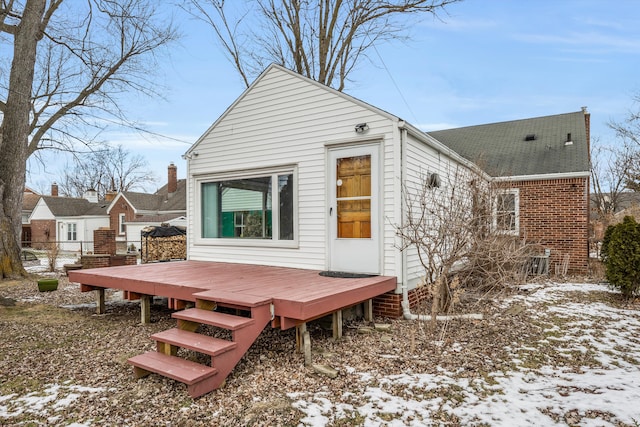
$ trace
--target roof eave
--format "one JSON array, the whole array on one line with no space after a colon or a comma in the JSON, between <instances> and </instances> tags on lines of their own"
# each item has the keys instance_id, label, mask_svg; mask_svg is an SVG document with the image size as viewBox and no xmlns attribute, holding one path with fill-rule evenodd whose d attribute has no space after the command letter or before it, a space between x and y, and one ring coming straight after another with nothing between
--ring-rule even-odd
<instances>
[{"instance_id":1,"label":"roof eave","mask_svg":"<svg viewBox=\"0 0 640 427\"><path fill-rule=\"evenodd\" d=\"M578 172L550 173L544 174L522 175L493 177L492 180L499 182L505 182L509 181L516 182L530 181L543 180L564 179L577 178L586 178L590 177L590 171L580 171Z\"/></svg>"}]
</instances>

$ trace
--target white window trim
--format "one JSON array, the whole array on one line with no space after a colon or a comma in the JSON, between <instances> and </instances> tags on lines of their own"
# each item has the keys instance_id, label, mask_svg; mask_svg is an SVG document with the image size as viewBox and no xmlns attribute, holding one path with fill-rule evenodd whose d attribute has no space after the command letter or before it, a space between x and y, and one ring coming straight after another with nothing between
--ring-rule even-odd
<instances>
[{"instance_id":1,"label":"white window trim","mask_svg":"<svg viewBox=\"0 0 640 427\"><path fill-rule=\"evenodd\" d=\"M520 228L519 189L517 188L511 188L513 189L499 190L498 195L510 194L514 194L515 212L515 225L514 230L498 230L497 218L498 214L497 209L498 207L497 200L494 200L493 208L492 223L494 231L502 234L519 236L520 232Z\"/></svg>"},{"instance_id":2,"label":"white window trim","mask_svg":"<svg viewBox=\"0 0 640 427\"><path fill-rule=\"evenodd\" d=\"M78 241L78 230L77 223L75 222L69 222L65 224L66 228L66 241ZM73 234L75 234L75 239L71 239L69 238L71 231L72 225L74 229Z\"/></svg>"},{"instance_id":3,"label":"white window trim","mask_svg":"<svg viewBox=\"0 0 640 427\"><path fill-rule=\"evenodd\" d=\"M126 234L126 227L123 231L123 228L125 225L126 214L124 213L120 213L118 216L118 234L121 236Z\"/></svg>"},{"instance_id":4,"label":"white window trim","mask_svg":"<svg viewBox=\"0 0 640 427\"><path fill-rule=\"evenodd\" d=\"M194 192L195 198L194 221L194 231L193 235L194 246L218 246L298 248L299 244L298 205L298 174L297 165L285 166L270 168L228 172L198 176L195 180ZM277 175L293 174L293 218L294 240L262 239L216 238L202 238L202 193L201 189L203 184L226 180L244 179L258 177L272 176L272 180L277 186ZM279 218L279 192L272 190L272 218L276 217L276 210ZM272 236L279 236L279 221L273 221L272 228Z\"/></svg>"}]
</instances>

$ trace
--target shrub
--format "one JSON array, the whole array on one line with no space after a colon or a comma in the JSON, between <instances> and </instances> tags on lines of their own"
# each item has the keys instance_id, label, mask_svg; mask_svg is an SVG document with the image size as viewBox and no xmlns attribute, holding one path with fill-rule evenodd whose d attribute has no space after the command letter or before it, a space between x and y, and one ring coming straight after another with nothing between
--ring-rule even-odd
<instances>
[{"instance_id":1,"label":"shrub","mask_svg":"<svg viewBox=\"0 0 640 427\"><path fill-rule=\"evenodd\" d=\"M605 266L605 274L607 279L612 286L619 289L627 299L640 294L640 225L635 221L633 217L627 216L622 222L614 226L610 226L606 231L602 247L602 259Z\"/></svg>"}]
</instances>

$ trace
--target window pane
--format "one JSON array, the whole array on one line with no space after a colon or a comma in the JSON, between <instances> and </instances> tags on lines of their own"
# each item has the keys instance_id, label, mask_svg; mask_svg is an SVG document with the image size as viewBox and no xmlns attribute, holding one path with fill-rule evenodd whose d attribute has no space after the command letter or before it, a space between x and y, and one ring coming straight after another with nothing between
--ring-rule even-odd
<instances>
[{"instance_id":1,"label":"window pane","mask_svg":"<svg viewBox=\"0 0 640 427\"><path fill-rule=\"evenodd\" d=\"M220 216L219 210L218 193L219 183L204 183L201 188L202 194L201 193L202 214L201 212L202 220L202 238L212 238L219 237L218 220Z\"/></svg>"},{"instance_id":2,"label":"window pane","mask_svg":"<svg viewBox=\"0 0 640 427\"><path fill-rule=\"evenodd\" d=\"M229 238L249 238L256 239L271 238L272 232L272 226L271 217L272 213L271 176L224 181L219 183L220 189L221 223L222 237Z\"/></svg>"},{"instance_id":3,"label":"window pane","mask_svg":"<svg viewBox=\"0 0 640 427\"><path fill-rule=\"evenodd\" d=\"M294 236L293 229L294 220L293 219L293 174L286 175L282 175L278 176L279 206L279 228L280 240L293 240Z\"/></svg>"}]
</instances>

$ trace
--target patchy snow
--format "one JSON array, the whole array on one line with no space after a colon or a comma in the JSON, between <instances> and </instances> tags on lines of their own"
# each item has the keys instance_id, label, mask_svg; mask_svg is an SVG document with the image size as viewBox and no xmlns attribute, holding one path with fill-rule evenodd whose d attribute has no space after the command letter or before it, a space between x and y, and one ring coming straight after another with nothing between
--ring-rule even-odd
<instances>
[{"instance_id":1,"label":"patchy snow","mask_svg":"<svg viewBox=\"0 0 640 427\"><path fill-rule=\"evenodd\" d=\"M56 384L47 384L42 391L35 392L31 392L23 396L19 396L15 394L0 396L0 419L9 419L20 415L24 413L31 413L35 415L46 417L51 424L56 424L57 417L55 413L64 410L78 400L83 394L92 393L98 393L106 391L104 388L97 388L85 387L71 384L68 382L62 385ZM77 424L71 424L78 427L91 425L89 424Z\"/></svg>"},{"instance_id":2,"label":"patchy snow","mask_svg":"<svg viewBox=\"0 0 640 427\"><path fill-rule=\"evenodd\" d=\"M342 395L339 400L327 393L303 394L289 394L295 406L305 414L300 426L323 426L349 416L366 426L418 426L438 424L432 415L439 412L458 416L461 425L523 426L572 424L586 426L639 425L640 418L640 311L616 308L601 302L581 303L571 301L567 294L571 292L612 292L607 286L591 284L526 285L527 294L509 298L503 305L518 304L536 308L537 318L550 323L545 331L546 339L511 349L514 369L507 372L491 372L483 378L471 379L462 377L455 372L441 372L435 375L415 373L382 376L354 372L353 368L346 368L347 372L358 375L365 391L364 396ZM542 365L531 367L522 360L538 351L537 345L553 345L560 360L589 355L589 363ZM433 393L434 390L447 390L447 393Z\"/></svg>"}]
</instances>

